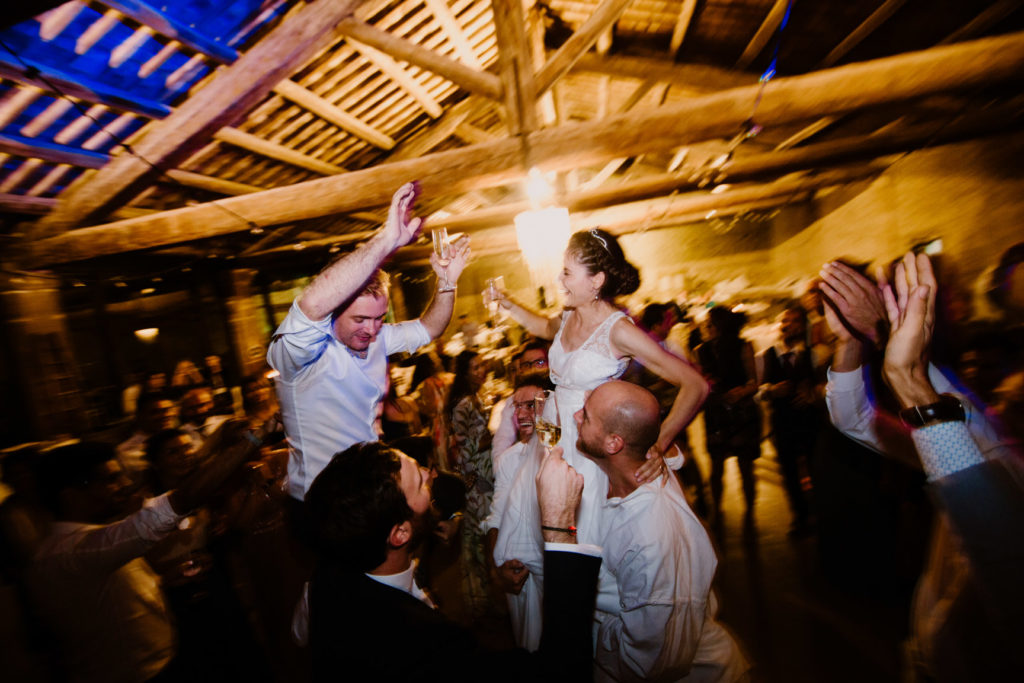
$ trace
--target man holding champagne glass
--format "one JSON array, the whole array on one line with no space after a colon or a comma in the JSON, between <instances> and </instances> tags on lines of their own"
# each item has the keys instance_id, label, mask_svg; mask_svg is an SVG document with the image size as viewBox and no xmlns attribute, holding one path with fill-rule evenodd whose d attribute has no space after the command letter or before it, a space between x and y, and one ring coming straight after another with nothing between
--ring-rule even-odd
<instances>
[{"instance_id":1,"label":"man holding champagne glass","mask_svg":"<svg viewBox=\"0 0 1024 683\"><path fill-rule=\"evenodd\" d=\"M420 190L417 182L404 184L393 197L386 223L373 237L327 267L298 296L272 339L268 352L268 363L280 373L276 385L290 448L288 489L291 496L301 502L316 476L330 461L333 455L356 443L377 441L374 421L377 405L387 393L387 355L400 352L412 352L443 334L452 316L457 283L469 256L468 237L449 244L446 229L434 231L435 253L429 259L439 282L433 298L419 319L397 324L383 324L388 308L388 277L379 267L392 254L418 237L423 221L410 213Z\"/></svg>"}]
</instances>

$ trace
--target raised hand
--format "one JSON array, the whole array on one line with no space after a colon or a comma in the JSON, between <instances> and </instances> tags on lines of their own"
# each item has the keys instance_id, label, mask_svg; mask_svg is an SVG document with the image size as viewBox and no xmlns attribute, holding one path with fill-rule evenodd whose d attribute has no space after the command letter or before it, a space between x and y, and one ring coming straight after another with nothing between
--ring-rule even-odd
<instances>
[{"instance_id":1,"label":"raised hand","mask_svg":"<svg viewBox=\"0 0 1024 683\"><path fill-rule=\"evenodd\" d=\"M886 316L886 311L881 292L884 282L877 286L855 270L839 262L825 263L820 272L822 282L819 289L826 298L825 314L830 327L837 336L848 336L852 333L877 345L884 341ZM850 330L844 333L844 325Z\"/></svg>"},{"instance_id":2,"label":"raised hand","mask_svg":"<svg viewBox=\"0 0 1024 683\"><path fill-rule=\"evenodd\" d=\"M436 253L431 253L430 262L439 282L446 282L452 285L456 283L467 264L471 253L469 236L464 234L459 237L451 246L452 255L446 266L441 264Z\"/></svg>"},{"instance_id":3,"label":"raised hand","mask_svg":"<svg viewBox=\"0 0 1024 683\"><path fill-rule=\"evenodd\" d=\"M891 328L891 332L885 351L883 370L884 377L904 407L934 402L937 398L928 378L928 358L935 320L935 303L937 286L929 259L923 254L908 253L897 267L894 277L895 292L888 286L882 291Z\"/></svg>"},{"instance_id":4,"label":"raised hand","mask_svg":"<svg viewBox=\"0 0 1024 683\"><path fill-rule=\"evenodd\" d=\"M402 185L393 195L386 222L382 231L394 242L392 248L396 249L409 243L417 236L423 224L422 218L412 216L412 208L421 191L420 184L416 181Z\"/></svg>"}]
</instances>

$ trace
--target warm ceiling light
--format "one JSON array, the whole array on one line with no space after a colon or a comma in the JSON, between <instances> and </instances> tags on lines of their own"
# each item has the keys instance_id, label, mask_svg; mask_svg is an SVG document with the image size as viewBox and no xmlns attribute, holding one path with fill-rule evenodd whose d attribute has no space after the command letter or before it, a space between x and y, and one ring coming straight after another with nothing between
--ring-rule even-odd
<instances>
[{"instance_id":1,"label":"warm ceiling light","mask_svg":"<svg viewBox=\"0 0 1024 683\"><path fill-rule=\"evenodd\" d=\"M531 271L542 281L554 278L562 264L563 253L568 243L571 232L571 226L568 209L561 207L550 207L522 212L514 217L518 245Z\"/></svg>"},{"instance_id":2,"label":"warm ceiling light","mask_svg":"<svg viewBox=\"0 0 1024 683\"><path fill-rule=\"evenodd\" d=\"M526 193L532 205L536 207L539 207L551 201L554 196L554 190L548 178L538 168L531 168L528 173L528 177L526 183Z\"/></svg>"},{"instance_id":3,"label":"warm ceiling light","mask_svg":"<svg viewBox=\"0 0 1024 683\"><path fill-rule=\"evenodd\" d=\"M145 343L149 343L155 340L159 333L159 328L154 327L152 328L144 328L135 330L134 335L141 341Z\"/></svg>"}]
</instances>

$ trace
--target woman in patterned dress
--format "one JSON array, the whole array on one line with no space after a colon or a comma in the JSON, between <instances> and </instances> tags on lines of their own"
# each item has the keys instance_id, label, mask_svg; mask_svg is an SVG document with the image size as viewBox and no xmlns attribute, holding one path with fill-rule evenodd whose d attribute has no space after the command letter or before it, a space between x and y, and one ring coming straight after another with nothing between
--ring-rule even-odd
<instances>
[{"instance_id":1,"label":"woman in patterned dress","mask_svg":"<svg viewBox=\"0 0 1024 683\"><path fill-rule=\"evenodd\" d=\"M488 585L488 567L484 555L484 530L481 526L489 511L494 488L494 479L491 452L491 435L487 427L487 413L480 393L486 379L486 368L483 358L473 351L467 350L457 355L455 363L455 377L449 394L448 411L451 420L452 462L464 478L467 490L467 504L462 526L463 594L470 617L480 617L489 607Z\"/></svg>"}]
</instances>

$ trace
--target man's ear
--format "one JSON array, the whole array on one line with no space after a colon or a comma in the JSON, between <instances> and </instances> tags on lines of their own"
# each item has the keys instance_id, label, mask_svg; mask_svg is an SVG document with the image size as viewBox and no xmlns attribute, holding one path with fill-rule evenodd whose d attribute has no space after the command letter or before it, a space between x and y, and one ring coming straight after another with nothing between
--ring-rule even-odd
<instances>
[{"instance_id":1,"label":"man's ear","mask_svg":"<svg viewBox=\"0 0 1024 683\"><path fill-rule=\"evenodd\" d=\"M411 521L407 520L394 526L388 536L388 545L393 548L397 549L402 547L410 541L412 536Z\"/></svg>"},{"instance_id":2,"label":"man's ear","mask_svg":"<svg viewBox=\"0 0 1024 683\"><path fill-rule=\"evenodd\" d=\"M617 454L624 448L625 444L624 440L619 434L610 433L605 436L604 443L605 450L608 456Z\"/></svg>"}]
</instances>

